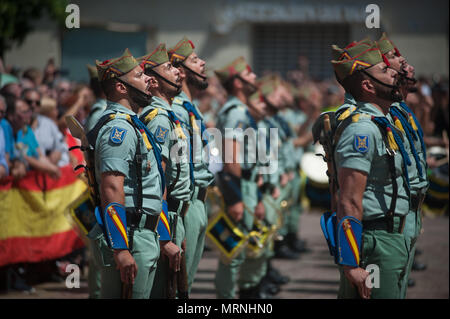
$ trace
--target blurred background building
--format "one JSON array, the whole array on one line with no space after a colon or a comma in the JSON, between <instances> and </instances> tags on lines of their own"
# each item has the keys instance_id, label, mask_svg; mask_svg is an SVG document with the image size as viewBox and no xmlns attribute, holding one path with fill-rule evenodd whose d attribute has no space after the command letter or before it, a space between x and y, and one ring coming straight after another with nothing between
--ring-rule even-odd
<instances>
[{"instance_id":1,"label":"blurred background building","mask_svg":"<svg viewBox=\"0 0 450 319\"><path fill-rule=\"evenodd\" d=\"M108 0L74 0L69 2L78 5L80 10L80 29L60 28L48 18L44 18L35 23L35 30L29 34L21 46L15 46L4 54L4 63L25 69L32 66L42 68L52 56L57 66L70 80L88 82L88 75L85 64L120 55L127 46L135 56L144 55L164 41L170 48L185 34L196 44L196 52L207 61L209 70L219 68L241 54L249 61L258 75L267 70L276 71L284 75L291 69L298 68L299 64L306 63L312 77L323 79L332 76L330 44L344 45L368 35L375 41L385 30L415 68L418 75L430 76L434 74L448 75L449 64L448 35L448 1L438 0L421 1L417 0L401 1L378 0L376 4L380 7L380 28L368 29L365 24L367 15L366 7L369 3L357 1L310 1L280 0L276 1L236 0L147 1L135 0L120 1Z\"/></svg>"}]
</instances>

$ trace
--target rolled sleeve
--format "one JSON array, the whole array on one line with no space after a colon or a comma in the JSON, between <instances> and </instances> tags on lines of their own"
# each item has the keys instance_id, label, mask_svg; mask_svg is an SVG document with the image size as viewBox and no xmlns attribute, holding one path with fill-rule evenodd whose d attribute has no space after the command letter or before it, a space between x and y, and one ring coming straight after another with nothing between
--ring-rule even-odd
<instances>
[{"instance_id":1,"label":"rolled sleeve","mask_svg":"<svg viewBox=\"0 0 450 319\"><path fill-rule=\"evenodd\" d=\"M348 168L358 170L366 173L370 172L377 146L376 139L378 135L371 122L364 121L352 124L349 125L344 131L336 147L335 157L338 168ZM364 141L359 144L360 140Z\"/></svg>"},{"instance_id":2,"label":"rolled sleeve","mask_svg":"<svg viewBox=\"0 0 450 319\"><path fill-rule=\"evenodd\" d=\"M134 130L131 126L116 122L115 123L105 128L99 135L97 142L98 157L100 173L111 172L118 172L129 176L130 164L133 160L133 155L136 149L137 144ZM116 129L125 130L125 134L121 143L113 142L110 137L112 130Z\"/></svg>"}]
</instances>

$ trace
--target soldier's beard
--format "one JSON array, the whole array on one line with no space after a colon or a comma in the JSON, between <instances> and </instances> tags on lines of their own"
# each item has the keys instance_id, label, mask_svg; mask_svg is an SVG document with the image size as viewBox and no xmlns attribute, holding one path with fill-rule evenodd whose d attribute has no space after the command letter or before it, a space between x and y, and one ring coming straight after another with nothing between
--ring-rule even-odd
<instances>
[{"instance_id":1,"label":"soldier's beard","mask_svg":"<svg viewBox=\"0 0 450 319\"><path fill-rule=\"evenodd\" d=\"M384 100L395 102L401 102L403 98L401 94L397 85L395 85L392 87L386 86L379 83L374 83L374 84L376 91L376 96Z\"/></svg>"},{"instance_id":2,"label":"soldier's beard","mask_svg":"<svg viewBox=\"0 0 450 319\"><path fill-rule=\"evenodd\" d=\"M208 83L209 84L207 79L203 80L204 79L200 79L194 74L188 70L187 74L186 75L186 80L196 88L196 89L200 90L204 90L208 87Z\"/></svg>"},{"instance_id":3,"label":"soldier's beard","mask_svg":"<svg viewBox=\"0 0 450 319\"><path fill-rule=\"evenodd\" d=\"M151 96L130 85L127 86L130 88L129 92L129 96L132 101L139 107L141 108L145 107L150 104Z\"/></svg>"}]
</instances>

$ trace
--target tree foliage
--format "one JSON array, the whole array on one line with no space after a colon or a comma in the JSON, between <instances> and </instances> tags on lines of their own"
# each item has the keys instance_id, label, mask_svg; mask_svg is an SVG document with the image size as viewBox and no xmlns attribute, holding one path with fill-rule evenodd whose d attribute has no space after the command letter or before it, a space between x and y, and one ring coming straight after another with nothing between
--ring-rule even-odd
<instances>
[{"instance_id":1,"label":"tree foliage","mask_svg":"<svg viewBox=\"0 0 450 319\"><path fill-rule=\"evenodd\" d=\"M44 13L47 13L48 17L60 25L63 25L65 20L66 14L65 9L68 4L67 0L0 0L0 56L3 57L4 53L15 44L21 44L29 33L34 29L33 22L40 19Z\"/></svg>"}]
</instances>

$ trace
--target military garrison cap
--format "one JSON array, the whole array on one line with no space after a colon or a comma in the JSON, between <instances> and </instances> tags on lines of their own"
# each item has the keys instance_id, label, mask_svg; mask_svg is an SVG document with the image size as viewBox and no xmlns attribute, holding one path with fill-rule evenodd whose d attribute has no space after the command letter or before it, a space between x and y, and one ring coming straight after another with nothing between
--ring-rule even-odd
<instances>
[{"instance_id":1,"label":"military garrison cap","mask_svg":"<svg viewBox=\"0 0 450 319\"><path fill-rule=\"evenodd\" d=\"M214 71L217 76L222 84L225 84L229 79L247 69L250 71L252 70L245 60L245 58L241 56L236 59L232 62L220 69Z\"/></svg>"},{"instance_id":2,"label":"military garrison cap","mask_svg":"<svg viewBox=\"0 0 450 319\"><path fill-rule=\"evenodd\" d=\"M147 68L153 68L165 63L169 61L169 58L167 53L166 46L164 43L162 43L158 45L158 46L153 52L147 55L138 58L139 63L141 63L141 64L144 69Z\"/></svg>"},{"instance_id":3,"label":"military garrison cap","mask_svg":"<svg viewBox=\"0 0 450 319\"><path fill-rule=\"evenodd\" d=\"M345 48L341 48L336 45L331 45L332 51L332 59L336 61L338 61L346 59L350 59L354 54L359 52L360 48L359 46L362 45L372 46L375 43L369 38L367 37L362 40L358 42L354 41L346 46Z\"/></svg>"},{"instance_id":4,"label":"military garrison cap","mask_svg":"<svg viewBox=\"0 0 450 319\"><path fill-rule=\"evenodd\" d=\"M266 97L268 96L276 90L279 85L281 85L281 79L278 75L270 74L272 75L267 75L262 78L258 81L258 86L262 94Z\"/></svg>"},{"instance_id":5,"label":"military garrison cap","mask_svg":"<svg viewBox=\"0 0 450 319\"><path fill-rule=\"evenodd\" d=\"M354 55L349 58L340 61L332 60L331 62L336 73L338 77L342 80L351 75L355 72L359 70L367 69L379 63L384 62L388 65L390 64L385 57L381 53L379 49L375 43L370 46L364 43L359 45L352 47L352 54Z\"/></svg>"},{"instance_id":6,"label":"military garrison cap","mask_svg":"<svg viewBox=\"0 0 450 319\"><path fill-rule=\"evenodd\" d=\"M395 55L397 56L401 56L400 52L399 51L392 41L388 38L386 32L383 32L382 36L377 42L379 48L382 54L385 54L392 50L395 50Z\"/></svg>"},{"instance_id":7,"label":"military garrison cap","mask_svg":"<svg viewBox=\"0 0 450 319\"><path fill-rule=\"evenodd\" d=\"M98 79L98 72L97 67L89 64L87 64L86 67L87 67L90 79Z\"/></svg>"},{"instance_id":8,"label":"military garrison cap","mask_svg":"<svg viewBox=\"0 0 450 319\"><path fill-rule=\"evenodd\" d=\"M178 42L175 46L174 48L170 49L168 53L170 60L171 63L182 62L190 55L193 53L195 47L193 43L186 37L182 37L184 38Z\"/></svg>"},{"instance_id":9,"label":"military garrison cap","mask_svg":"<svg viewBox=\"0 0 450 319\"><path fill-rule=\"evenodd\" d=\"M98 74L99 81L104 81L111 78L119 77L127 73L140 64L135 59L127 48L124 52L122 56L118 58L109 59L102 62L97 60L96 63Z\"/></svg>"}]
</instances>

